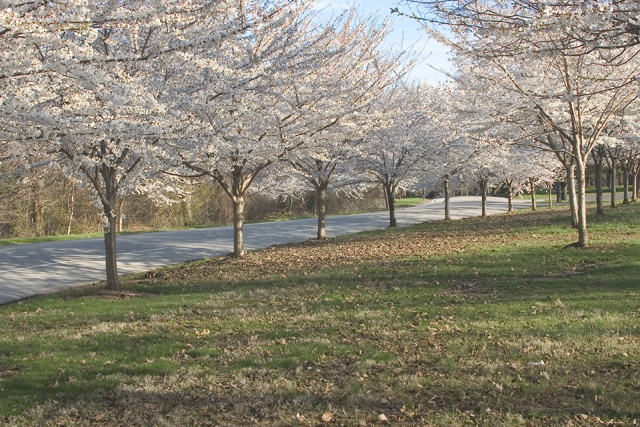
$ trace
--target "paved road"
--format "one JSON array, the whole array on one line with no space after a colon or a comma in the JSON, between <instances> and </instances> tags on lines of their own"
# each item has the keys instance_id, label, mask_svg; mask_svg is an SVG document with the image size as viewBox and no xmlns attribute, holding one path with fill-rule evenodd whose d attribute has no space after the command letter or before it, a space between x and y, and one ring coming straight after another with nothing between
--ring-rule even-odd
<instances>
[{"instance_id":1,"label":"paved road","mask_svg":"<svg viewBox=\"0 0 640 427\"><path fill-rule=\"evenodd\" d=\"M105 280L103 239L99 238L0 247L0 304L4 304L30 296L47 293L68 287ZM228 254L233 251L233 229L229 225L211 228L127 235L119 236L117 242L119 274L130 274L191 260ZM272 245L306 240L315 237L317 222L315 218L287 221L250 224L245 224L245 250L251 250L267 247ZM388 214L384 212L342 216L327 217L327 233L329 237L368 230L384 228L388 225ZM397 210L398 226L404 226L443 218L443 199L437 199L431 202L415 207ZM481 215L480 197L452 197L451 204L451 214L454 219ZM488 202L488 214L507 211L506 199L489 197ZM516 208L530 206L525 201L516 201Z\"/></svg>"}]
</instances>

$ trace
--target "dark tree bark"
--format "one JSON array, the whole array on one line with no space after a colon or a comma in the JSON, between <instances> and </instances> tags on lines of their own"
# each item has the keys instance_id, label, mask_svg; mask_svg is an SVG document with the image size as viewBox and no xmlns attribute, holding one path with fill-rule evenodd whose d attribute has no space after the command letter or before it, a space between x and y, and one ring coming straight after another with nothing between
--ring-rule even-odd
<instances>
[{"instance_id":1,"label":"dark tree bark","mask_svg":"<svg viewBox=\"0 0 640 427\"><path fill-rule=\"evenodd\" d=\"M111 290L115 290L119 289L119 280L117 266L116 241L116 219L114 214L109 210L105 210L105 214L107 217L108 224L104 230L105 256L105 262L107 281L107 288Z\"/></svg>"},{"instance_id":2,"label":"dark tree bark","mask_svg":"<svg viewBox=\"0 0 640 427\"><path fill-rule=\"evenodd\" d=\"M624 171L623 179L623 183L624 189L623 193L624 195L623 200L623 204L627 205L628 204L630 203L629 194L629 175L628 171Z\"/></svg>"},{"instance_id":3,"label":"dark tree bark","mask_svg":"<svg viewBox=\"0 0 640 427\"><path fill-rule=\"evenodd\" d=\"M610 185L610 204L611 208L617 208L616 196L617 184L617 163L615 157L611 157L611 163L610 174L611 178Z\"/></svg>"},{"instance_id":4,"label":"dark tree bark","mask_svg":"<svg viewBox=\"0 0 640 427\"><path fill-rule=\"evenodd\" d=\"M506 183L507 187L508 197L508 212L511 213L514 211L513 204L513 185L511 181L510 181Z\"/></svg>"},{"instance_id":5,"label":"dark tree bark","mask_svg":"<svg viewBox=\"0 0 640 427\"><path fill-rule=\"evenodd\" d=\"M446 176L443 176L443 187L444 193L445 215L444 219L446 220L450 220L451 219L450 214L450 178L448 175L444 175Z\"/></svg>"},{"instance_id":6,"label":"dark tree bark","mask_svg":"<svg viewBox=\"0 0 640 427\"><path fill-rule=\"evenodd\" d=\"M317 239L322 240L326 239L326 202L327 192L331 181L338 167L338 162L324 162L316 159L314 172L316 172L316 177L309 180L316 192L315 203L315 209L317 217ZM305 170L304 164L294 162L293 166L300 170ZM385 196L385 204L387 202Z\"/></svg>"},{"instance_id":7,"label":"dark tree bark","mask_svg":"<svg viewBox=\"0 0 640 427\"><path fill-rule=\"evenodd\" d=\"M485 179L480 179L479 182L481 192L482 208L482 212L481 216L486 218L487 214L487 180Z\"/></svg>"},{"instance_id":8,"label":"dark tree bark","mask_svg":"<svg viewBox=\"0 0 640 427\"><path fill-rule=\"evenodd\" d=\"M623 203L626 205L630 203L630 179L632 179L633 168L635 161L635 157L627 153L624 158L622 163L623 177L624 194Z\"/></svg>"},{"instance_id":9,"label":"dark tree bark","mask_svg":"<svg viewBox=\"0 0 640 427\"><path fill-rule=\"evenodd\" d=\"M116 172L115 168L104 165L100 165L100 172L104 185L104 190L101 197L104 213L107 222L104 227L105 258L105 262L107 281L107 288L111 290L117 290L120 286L117 265L116 238L116 229L117 225L116 212L118 188L116 178Z\"/></svg>"},{"instance_id":10,"label":"dark tree bark","mask_svg":"<svg viewBox=\"0 0 640 427\"><path fill-rule=\"evenodd\" d=\"M530 178L529 180L531 196L532 196L532 209L534 212L537 208L536 201L536 190L535 181L537 181L533 178Z\"/></svg>"},{"instance_id":11,"label":"dark tree bark","mask_svg":"<svg viewBox=\"0 0 640 427\"><path fill-rule=\"evenodd\" d=\"M563 184L561 181L557 181L554 185L556 189L556 201L557 203L561 203L562 202L563 192Z\"/></svg>"},{"instance_id":12,"label":"dark tree bark","mask_svg":"<svg viewBox=\"0 0 640 427\"><path fill-rule=\"evenodd\" d=\"M395 186L391 184L385 184L385 190L387 203L388 205L390 228L394 228L397 227L397 222L395 212Z\"/></svg>"},{"instance_id":13,"label":"dark tree bark","mask_svg":"<svg viewBox=\"0 0 640 427\"><path fill-rule=\"evenodd\" d=\"M605 154L604 147L598 146L593 151L593 159L595 167L595 177L596 195L597 215L604 215L603 193L602 176L604 161Z\"/></svg>"}]
</instances>

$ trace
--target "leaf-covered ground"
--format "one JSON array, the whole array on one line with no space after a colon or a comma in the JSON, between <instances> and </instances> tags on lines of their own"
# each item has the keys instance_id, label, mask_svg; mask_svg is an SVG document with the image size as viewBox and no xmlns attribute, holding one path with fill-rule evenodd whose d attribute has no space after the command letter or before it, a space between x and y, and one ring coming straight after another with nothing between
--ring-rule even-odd
<instances>
[{"instance_id":1,"label":"leaf-covered ground","mask_svg":"<svg viewBox=\"0 0 640 427\"><path fill-rule=\"evenodd\" d=\"M591 250L562 249L576 238L564 209L430 224L272 248L249 253L242 259L220 258L159 270L128 279L122 293L108 293L92 287L0 307L0 422L9 425L600 425L629 425L640 420L640 224L639 209L636 205L609 212L605 219L591 218Z\"/></svg>"}]
</instances>

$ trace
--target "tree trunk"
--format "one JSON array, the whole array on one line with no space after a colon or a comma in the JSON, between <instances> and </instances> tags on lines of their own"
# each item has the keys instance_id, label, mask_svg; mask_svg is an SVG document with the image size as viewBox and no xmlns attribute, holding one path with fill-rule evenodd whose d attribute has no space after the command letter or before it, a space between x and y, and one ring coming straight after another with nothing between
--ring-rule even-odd
<instances>
[{"instance_id":1,"label":"tree trunk","mask_svg":"<svg viewBox=\"0 0 640 427\"><path fill-rule=\"evenodd\" d=\"M553 207L553 184L549 183L546 184L547 188L547 197L548 195L547 205L549 205L549 209Z\"/></svg>"},{"instance_id":2,"label":"tree trunk","mask_svg":"<svg viewBox=\"0 0 640 427\"><path fill-rule=\"evenodd\" d=\"M444 196L445 211L445 215L444 219L446 220L450 220L451 219L450 214L450 208L449 204L450 200L450 187L449 185L450 179L447 175L443 178Z\"/></svg>"},{"instance_id":3,"label":"tree trunk","mask_svg":"<svg viewBox=\"0 0 640 427\"><path fill-rule=\"evenodd\" d=\"M233 200L234 218L234 257L240 257L244 255L243 230L245 211L245 195L236 195Z\"/></svg>"},{"instance_id":4,"label":"tree trunk","mask_svg":"<svg viewBox=\"0 0 640 427\"><path fill-rule=\"evenodd\" d=\"M586 212L586 166L580 155L576 155L576 159L575 172L577 184L577 194L578 232L579 236L578 247L587 249L588 245L587 221ZM576 146L573 152L580 153L581 146L579 142L575 142Z\"/></svg>"},{"instance_id":5,"label":"tree trunk","mask_svg":"<svg viewBox=\"0 0 640 427\"><path fill-rule=\"evenodd\" d=\"M558 181L554 184L556 188L556 201L557 203L561 203L562 201L562 183L559 181Z\"/></svg>"},{"instance_id":6,"label":"tree trunk","mask_svg":"<svg viewBox=\"0 0 640 427\"><path fill-rule=\"evenodd\" d=\"M110 210L105 210L105 214L107 217L108 223L104 230L105 254L105 261L107 281L107 288L111 290L115 290L119 289L119 281L117 268L116 245L116 219L114 213Z\"/></svg>"},{"instance_id":7,"label":"tree trunk","mask_svg":"<svg viewBox=\"0 0 640 427\"><path fill-rule=\"evenodd\" d=\"M513 188L512 184L508 184L507 186L508 194L508 212L510 213L514 211L513 206Z\"/></svg>"},{"instance_id":8,"label":"tree trunk","mask_svg":"<svg viewBox=\"0 0 640 427\"><path fill-rule=\"evenodd\" d=\"M611 208L616 208L617 206L616 199L617 173L616 169L617 167L616 163L615 158L611 158L611 173L610 192Z\"/></svg>"},{"instance_id":9,"label":"tree trunk","mask_svg":"<svg viewBox=\"0 0 640 427\"><path fill-rule=\"evenodd\" d=\"M101 173L104 184L104 197L102 201L104 215L106 216L107 222L104 227L105 255L105 262L107 281L107 288L113 290L117 290L120 286L117 268L116 235L116 224L117 186L116 174L115 169L102 164Z\"/></svg>"},{"instance_id":10,"label":"tree trunk","mask_svg":"<svg viewBox=\"0 0 640 427\"><path fill-rule=\"evenodd\" d=\"M326 239L326 186L321 185L316 188L316 204L317 212L316 212L318 221L317 226L317 239L322 240Z\"/></svg>"},{"instance_id":11,"label":"tree trunk","mask_svg":"<svg viewBox=\"0 0 640 427\"><path fill-rule=\"evenodd\" d=\"M637 172L635 172L633 182L633 201L636 202L638 198L638 185L639 173Z\"/></svg>"},{"instance_id":12,"label":"tree trunk","mask_svg":"<svg viewBox=\"0 0 640 427\"><path fill-rule=\"evenodd\" d=\"M603 200L602 172L603 168L604 150L602 146L598 146L594 152L595 174L596 197L597 211L597 215L604 215Z\"/></svg>"},{"instance_id":13,"label":"tree trunk","mask_svg":"<svg viewBox=\"0 0 640 427\"><path fill-rule=\"evenodd\" d=\"M71 230L72 222L74 214L75 198L74 189L74 185L71 181L69 191L67 199L67 220L66 235L71 235Z\"/></svg>"},{"instance_id":14,"label":"tree trunk","mask_svg":"<svg viewBox=\"0 0 640 427\"><path fill-rule=\"evenodd\" d=\"M628 203L629 205L629 172L627 168L623 168L623 174L624 172L623 179L624 193L623 204L627 205Z\"/></svg>"},{"instance_id":15,"label":"tree trunk","mask_svg":"<svg viewBox=\"0 0 640 427\"><path fill-rule=\"evenodd\" d=\"M395 213L395 191L391 185L385 185L385 190L387 197L387 203L388 207L390 224L388 227L393 228L397 227L397 223Z\"/></svg>"},{"instance_id":16,"label":"tree trunk","mask_svg":"<svg viewBox=\"0 0 640 427\"><path fill-rule=\"evenodd\" d=\"M486 181L482 180L480 182L481 193L482 205L482 212L481 216L486 218L487 214L487 185Z\"/></svg>"},{"instance_id":17,"label":"tree trunk","mask_svg":"<svg viewBox=\"0 0 640 427\"><path fill-rule=\"evenodd\" d=\"M532 199L532 209L534 212L537 208L536 201L536 196L535 179L529 179L531 195Z\"/></svg>"},{"instance_id":18,"label":"tree trunk","mask_svg":"<svg viewBox=\"0 0 640 427\"><path fill-rule=\"evenodd\" d=\"M572 162L569 166L567 170L567 183L566 187L568 190L568 195L571 213L571 226L575 228L578 226L579 221L578 202L576 196L576 184L575 180L576 174L576 165Z\"/></svg>"}]
</instances>

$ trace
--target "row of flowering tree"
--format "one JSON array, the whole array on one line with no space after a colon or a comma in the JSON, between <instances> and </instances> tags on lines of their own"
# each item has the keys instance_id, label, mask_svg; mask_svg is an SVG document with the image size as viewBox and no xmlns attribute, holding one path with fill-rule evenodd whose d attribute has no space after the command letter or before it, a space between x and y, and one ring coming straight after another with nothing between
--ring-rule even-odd
<instances>
[{"instance_id":1,"label":"row of flowering tree","mask_svg":"<svg viewBox=\"0 0 640 427\"><path fill-rule=\"evenodd\" d=\"M158 201L180 200L186 179L203 176L220 184L234 209L234 255L244 254L243 230L246 196L255 191L292 195L310 186L317 193L318 239L326 238L324 200L330 187L354 194L371 182L382 187L390 210L390 226L395 226L394 203L396 190L430 182L441 184L445 195L445 218L449 218L448 201L453 185L476 183L485 197L489 187L505 186L511 195L553 180L560 163L569 179L572 210L582 246L587 246L584 187L587 158L606 134L610 146L630 147L631 108L636 97L637 57L628 26L618 25L616 36L589 38L580 20L553 3L501 2L419 2L433 7L433 18L449 25L452 36L445 40L455 49L458 71L451 85L432 87L407 84L401 79L410 63L402 54L388 53L382 46L390 24L358 18L354 11L323 21L312 9L312 0L250 0L242 2L191 0L162 0L120 2L70 1L62 3L33 1L1 3L0 16L0 145L3 157L27 166L56 167L77 186L89 189L104 221L107 287L119 287L116 257L116 208L123 197L133 192L150 194ZM591 41L614 40L606 49L592 47ZM627 161L629 171L638 170L639 164Z\"/></svg>"},{"instance_id":2,"label":"row of flowering tree","mask_svg":"<svg viewBox=\"0 0 640 427\"><path fill-rule=\"evenodd\" d=\"M422 19L430 33L452 49L458 69L458 82L474 82L462 85L467 92L486 102L488 107L483 116L495 117L496 124L485 131L490 136L506 126L512 131L509 140L520 145L528 145L540 151L552 152L564 167L569 185L573 221L578 231L577 247L588 247L585 194L587 162L593 150L599 146L611 125L635 104L638 94L637 77L640 70L640 51L637 1L600 2L587 0L553 1L522 0L461 2L445 0L408 0L418 18Z\"/></svg>"},{"instance_id":3,"label":"row of flowering tree","mask_svg":"<svg viewBox=\"0 0 640 427\"><path fill-rule=\"evenodd\" d=\"M160 140L171 127L166 121L166 109L151 89L166 56L189 49L189 44L200 38L203 44L215 44L213 36L208 41L194 28L187 25L190 20L219 22L214 32L221 36L237 31L237 24L221 18L225 11L207 3L185 5L178 2L164 5L134 1L124 6L114 2L71 2L63 3L45 2L24 2L4 5L0 17L0 42L3 68L0 77L2 130L4 138L15 142L9 146L13 156L27 163L44 158L80 186L85 186L92 192L94 203L102 213L105 233L106 267L108 287L118 287L115 232L115 208L119 198L132 191L150 190L157 182L163 167Z\"/></svg>"},{"instance_id":4,"label":"row of flowering tree","mask_svg":"<svg viewBox=\"0 0 640 427\"><path fill-rule=\"evenodd\" d=\"M372 105L388 86L396 84L407 64L402 55L386 53L381 46L389 25L371 18L359 19L354 11L322 21L312 9L313 1L253 0L242 2L187 0L132 1L128 2L4 2L0 11L0 137L3 154L26 165L38 164L58 168L78 186L88 188L104 220L107 286L114 289L119 286L116 256L116 207L121 199L132 192L149 194L159 201L177 200L182 192L181 180L204 175L220 183L234 207L234 255L244 254L243 231L245 200L250 191L292 192L300 186L299 175L313 185L322 197L331 181L355 188L353 183L339 177L349 166L340 164L354 157L367 129L377 123ZM324 218L319 220L318 238L324 237Z\"/></svg>"}]
</instances>

